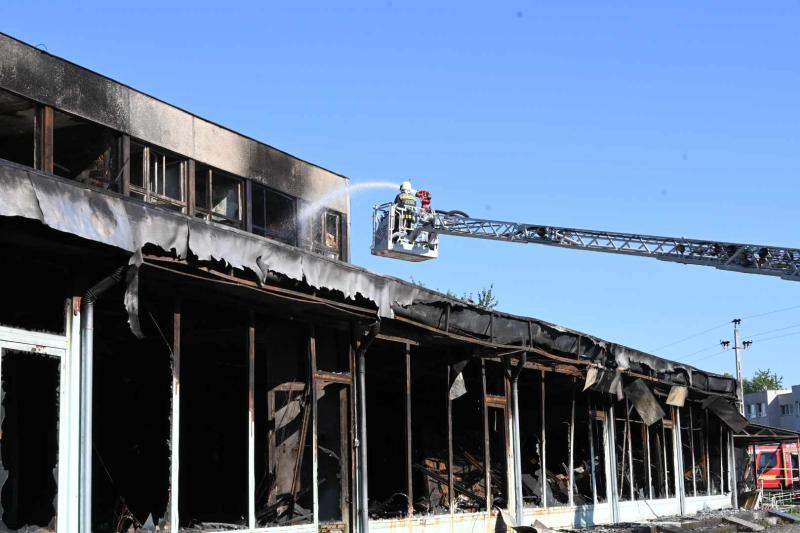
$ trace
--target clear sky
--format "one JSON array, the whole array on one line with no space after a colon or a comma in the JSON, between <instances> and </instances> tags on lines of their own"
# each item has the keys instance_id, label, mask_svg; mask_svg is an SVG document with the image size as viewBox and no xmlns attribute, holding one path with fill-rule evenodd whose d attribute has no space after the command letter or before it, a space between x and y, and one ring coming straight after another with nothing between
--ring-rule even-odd
<instances>
[{"instance_id":1,"label":"clear sky","mask_svg":"<svg viewBox=\"0 0 800 533\"><path fill-rule=\"evenodd\" d=\"M22 2L6 0L0 4L1 30L215 121L350 177L354 181L412 179L415 186L432 190L435 206L466 211L472 215L525 222L798 247L798 179L800 175L800 2L535 2L526 0L483 2L281 2L74 2ZM502 310L544 319L666 357L687 361L717 372L733 371L733 353L719 353L718 341L732 338L730 319L743 316L743 338L755 341L742 360L746 376L768 366L784 376L784 385L800 384L800 283L612 255L444 237L439 260L419 265L369 256L370 206L391 199L392 191L362 193L352 199L353 262L371 269L423 282L430 287L462 293L493 284Z\"/></svg>"}]
</instances>

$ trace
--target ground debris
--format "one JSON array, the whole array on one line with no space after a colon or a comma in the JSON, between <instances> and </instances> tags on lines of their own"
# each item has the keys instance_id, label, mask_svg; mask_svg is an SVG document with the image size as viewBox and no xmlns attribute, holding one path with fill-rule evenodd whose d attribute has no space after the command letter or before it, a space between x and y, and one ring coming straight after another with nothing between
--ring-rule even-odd
<instances>
[{"instance_id":1,"label":"ground debris","mask_svg":"<svg viewBox=\"0 0 800 533\"><path fill-rule=\"evenodd\" d=\"M749 531L767 531L771 533L782 533L790 531L800 531L800 527L789 520L770 515L768 512L739 510L721 510L701 513L693 516L684 516L666 517L648 522L634 523L625 523L568 530L574 532L609 533L677 533L682 532L711 533L733 533Z\"/></svg>"}]
</instances>

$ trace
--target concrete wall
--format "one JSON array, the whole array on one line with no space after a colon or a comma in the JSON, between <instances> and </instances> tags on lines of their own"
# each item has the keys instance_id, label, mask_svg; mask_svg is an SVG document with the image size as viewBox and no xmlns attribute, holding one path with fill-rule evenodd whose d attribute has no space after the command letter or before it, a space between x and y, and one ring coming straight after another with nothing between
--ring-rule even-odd
<instances>
[{"instance_id":1,"label":"concrete wall","mask_svg":"<svg viewBox=\"0 0 800 533\"><path fill-rule=\"evenodd\" d=\"M314 201L347 184L347 178L203 119L139 91L0 33L0 87L32 100L72 114L239 176L250 178L278 190L307 201ZM326 206L349 215L349 200L347 194L327 202Z\"/></svg>"},{"instance_id":2,"label":"concrete wall","mask_svg":"<svg viewBox=\"0 0 800 533\"><path fill-rule=\"evenodd\" d=\"M794 386L793 389L773 390L744 394L745 415L751 422L759 424L790 429L794 430L800 428L800 417L797 412L797 406L796 402L800 399L800 386L796 392ZM793 405L791 415L781 415L781 405ZM757 405L757 416L751 417L751 405ZM766 416L761 416L762 411L759 404L766 403Z\"/></svg>"}]
</instances>

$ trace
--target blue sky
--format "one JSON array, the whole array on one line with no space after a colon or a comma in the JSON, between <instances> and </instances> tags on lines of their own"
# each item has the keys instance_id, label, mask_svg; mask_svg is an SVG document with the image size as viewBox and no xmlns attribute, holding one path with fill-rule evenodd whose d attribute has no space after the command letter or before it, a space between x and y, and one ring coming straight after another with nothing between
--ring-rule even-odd
<instances>
[{"instance_id":1,"label":"blue sky","mask_svg":"<svg viewBox=\"0 0 800 533\"><path fill-rule=\"evenodd\" d=\"M434 206L467 211L470 215L526 222L800 247L797 222L800 151L800 2L534 2L525 0L486 2L266 2L155 2L6 2L0 4L2 31L275 146L360 181L409 179L433 192ZM369 256L370 207L389 198L391 191L364 193L352 199L353 261L374 270L420 281L433 288L466 293L493 284L503 310L538 317L667 357L692 362L716 372L733 371L733 353L719 353L718 341L733 337L729 320L743 316L743 338L755 341L742 360L746 376L768 366L784 376L784 384L800 383L797 343L800 339L800 284L642 259L531 246L442 238L440 259L423 264L403 263Z\"/></svg>"}]
</instances>

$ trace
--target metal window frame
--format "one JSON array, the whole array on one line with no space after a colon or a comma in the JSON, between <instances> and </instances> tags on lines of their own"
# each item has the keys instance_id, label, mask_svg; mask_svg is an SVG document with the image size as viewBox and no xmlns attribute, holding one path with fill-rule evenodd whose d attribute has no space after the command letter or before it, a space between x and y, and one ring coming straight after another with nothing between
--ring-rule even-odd
<instances>
[{"instance_id":1,"label":"metal window frame","mask_svg":"<svg viewBox=\"0 0 800 533\"><path fill-rule=\"evenodd\" d=\"M71 520L68 515L71 511L70 500L73 496L69 479L69 464L76 462L70 456L73 451L70 435L71 408L69 399L72 391L70 384L71 376L70 359L67 355L71 352L68 336L71 332L72 321L68 320L64 335L38 332L4 326L0 326L0 379L2 379L2 356L6 350L20 351L32 355L45 355L58 358L59 366L58 388L56 392L59 398L57 432L58 449L57 454L56 498L54 504L56 533L67 533Z\"/></svg>"},{"instance_id":2,"label":"metal window frame","mask_svg":"<svg viewBox=\"0 0 800 533\"><path fill-rule=\"evenodd\" d=\"M292 210L292 217L294 224L294 231L288 243L296 247L299 241L298 210L298 198L260 183L252 182L250 187L251 191L251 210L254 214L256 210L255 202L252 199L252 193L260 187L267 194L275 194L285 198L291 202ZM282 242L286 242L285 236L271 231L265 226L259 226L251 222L251 232L258 235L279 240ZM269 213L266 207L266 195L263 207L264 220L266 224L269 219Z\"/></svg>"},{"instance_id":3,"label":"metal window frame","mask_svg":"<svg viewBox=\"0 0 800 533\"><path fill-rule=\"evenodd\" d=\"M193 173L195 182L194 185L194 195L193 208L196 214L202 215L202 218L209 221L224 224L228 222L235 227L243 228L247 218L245 215L245 207L246 197L245 190L246 186L244 178L232 174L201 163L195 163L195 166L202 165L202 173L206 175L208 181L205 201L208 208L200 207L197 201L196 190L196 181L199 173L196 167ZM239 214L238 219L231 218L227 216L214 212L212 204L213 200L214 174L218 174L221 176L237 182L237 193L239 209ZM214 220L217 217L223 220Z\"/></svg>"},{"instance_id":4,"label":"metal window frame","mask_svg":"<svg viewBox=\"0 0 800 533\"><path fill-rule=\"evenodd\" d=\"M188 166L189 160L183 156L155 147L153 147L143 142L131 139L129 144L136 144L142 147L142 178L143 186L135 185L131 183L128 184L128 193L133 192L143 196L145 202L156 205L160 205L167 204L179 207L182 213L187 213L189 204L188 200L187 185ZM180 166L180 174L181 200L177 200L153 190L151 178L150 164L153 153L157 154L164 160L168 157L174 157L179 160ZM166 182L165 173L162 171L162 177L163 185L165 188ZM166 167L165 163L161 165Z\"/></svg>"}]
</instances>

